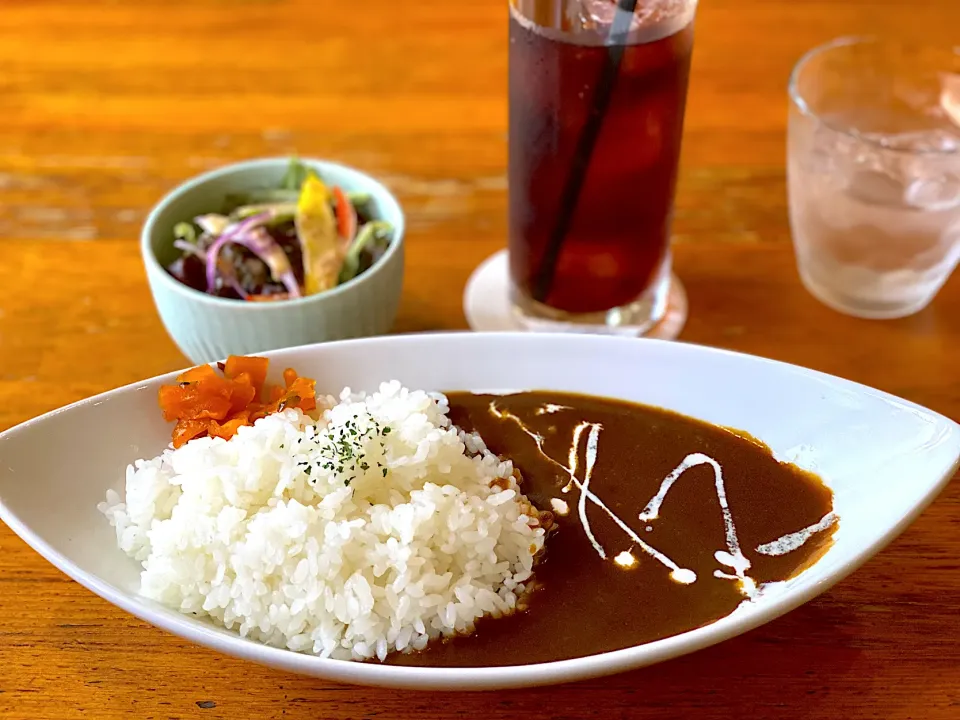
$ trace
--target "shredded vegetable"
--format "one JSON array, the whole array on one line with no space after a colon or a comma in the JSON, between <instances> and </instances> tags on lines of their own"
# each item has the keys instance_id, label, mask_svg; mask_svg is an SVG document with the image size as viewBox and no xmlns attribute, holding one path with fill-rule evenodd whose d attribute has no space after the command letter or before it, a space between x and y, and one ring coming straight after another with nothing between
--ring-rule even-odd
<instances>
[{"instance_id":1,"label":"shredded vegetable","mask_svg":"<svg viewBox=\"0 0 960 720\"><path fill-rule=\"evenodd\" d=\"M357 232L358 219L356 211L345 194L339 187L335 186L333 192L336 203L336 215L340 237L344 240L347 245L351 244Z\"/></svg>"},{"instance_id":2,"label":"shredded vegetable","mask_svg":"<svg viewBox=\"0 0 960 720\"><path fill-rule=\"evenodd\" d=\"M325 291L336 285L345 252L344 244L337 234L337 221L331 204L332 198L328 188L316 174L309 173L303 184L297 206L295 222L302 249L305 288L307 295Z\"/></svg>"},{"instance_id":3,"label":"shredded vegetable","mask_svg":"<svg viewBox=\"0 0 960 720\"><path fill-rule=\"evenodd\" d=\"M300 297L299 286L293 272L288 258L281 248L263 228L263 224L272 216L268 211L250 217L234 225L228 225L207 251L206 265L207 291L215 290L218 270L218 255L222 247L228 243L234 243L246 247L268 266L272 277L282 282L291 297Z\"/></svg>"}]
</instances>

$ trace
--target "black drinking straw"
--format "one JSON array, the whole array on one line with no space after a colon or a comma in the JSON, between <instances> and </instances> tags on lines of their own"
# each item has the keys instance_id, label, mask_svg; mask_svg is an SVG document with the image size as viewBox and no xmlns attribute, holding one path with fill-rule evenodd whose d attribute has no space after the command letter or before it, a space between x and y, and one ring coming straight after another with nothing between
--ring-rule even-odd
<instances>
[{"instance_id":1,"label":"black drinking straw","mask_svg":"<svg viewBox=\"0 0 960 720\"><path fill-rule=\"evenodd\" d=\"M541 260L532 288L533 299L544 303L553 283L557 262L571 224L590 163L616 83L636 7L638 0L618 0L617 8L608 38L606 60L600 75L593 98L593 104L577 144L571 164L571 168L562 192L557 214L557 221Z\"/></svg>"}]
</instances>

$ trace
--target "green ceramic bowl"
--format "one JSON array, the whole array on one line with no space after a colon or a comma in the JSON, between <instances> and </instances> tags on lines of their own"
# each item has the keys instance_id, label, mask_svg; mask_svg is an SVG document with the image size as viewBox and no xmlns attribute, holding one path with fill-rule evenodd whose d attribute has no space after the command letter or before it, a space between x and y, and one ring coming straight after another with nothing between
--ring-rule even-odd
<instances>
[{"instance_id":1,"label":"green ceramic bowl","mask_svg":"<svg viewBox=\"0 0 960 720\"><path fill-rule=\"evenodd\" d=\"M224 299L202 293L180 283L163 269L178 255L173 246L173 226L179 222L220 208L227 194L278 186L289 164L288 157L239 162L193 178L166 195L149 215L142 232L141 251L154 301L165 328L183 353L196 364L222 359L231 354L249 354L310 343L386 334L394 322L402 288L404 261L404 215L395 197L379 182L356 170L332 162L304 159L329 184L371 195L374 217L391 222L396 232L385 255L363 274L329 291L297 299L263 303Z\"/></svg>"}]
</instances>

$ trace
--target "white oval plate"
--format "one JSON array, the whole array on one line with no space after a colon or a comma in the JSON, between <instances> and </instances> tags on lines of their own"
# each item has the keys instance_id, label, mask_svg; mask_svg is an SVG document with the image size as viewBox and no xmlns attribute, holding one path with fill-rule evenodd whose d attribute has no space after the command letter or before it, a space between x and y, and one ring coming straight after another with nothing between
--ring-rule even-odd
<instances>
[{"instance_id":1,"label":"white oval plate","mask_svg":"<svg viewBox=\"0 0 960 720\"><path fill-rule=\"evenodd\" d=\"M593 336L518 334L444 334L387 337L303 347L270 353L275 369L290 366L318 381L319 388L336 393L345 385L371 391L384 379L398 379L410 387L446 390L554 389L609 396L656 405L719 425L743 429L768 444L776 455L820 474L833 490L841 522L831 549L811 568L713 624L660 641L591 657L530 666L450 669L398 667L325 659L264 646L138 597L139 565L116 548L114 531L96 508L108 488L122 491L125 465L137 458L155 456L168 444L170 430L155 405L157 388L176 374L138 383L71 405L0 434L0 518L33 548L70 577L117 606L158 627L221 652L285 670L349 683L425 689L486 689L541 685L595 677L644 666L697 650L755 628L813 598L849 574L905 529L951 478L960 457L960 425L916 405L853 383L778 362L687 344Z\"/></svg>"}]
</instances>

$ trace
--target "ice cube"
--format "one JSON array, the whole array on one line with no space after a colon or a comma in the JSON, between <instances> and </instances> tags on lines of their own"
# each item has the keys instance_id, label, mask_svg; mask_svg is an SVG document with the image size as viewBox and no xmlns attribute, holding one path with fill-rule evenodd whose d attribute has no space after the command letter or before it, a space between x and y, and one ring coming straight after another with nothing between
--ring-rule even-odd
<instances>
[{"instance_id":1,"label":"ice cube","mask_svg":"<svg viewBox=\"0 0 960 720\"><path fill-rule=\"evenodd\" d=\"M624 11L620 10L615 0L579 0L579 2L571 2L568 7L569 16L575 27L579 27L586 30L605 30L612 27L615 21ZM640 19L638 15L634 14L629 26L629 30L634 30L640 26ZM618 29L622 29L622 19L618 24Z\"/></svg>"},{"instance_id":2,"label":"ice cube","mask_svg":"<svg viewBox=\"0 0 960 720\"><path fill-rule=\"evenodd\" d=\"M862 137L883 147L894 150L917 153L951 153L960 150L960 135L948 129L940 128L934 128L900 133L862 133Z\"/></svg>"},{"instance_id":3,"label":"ice cube","mask_svg":"<svg viewBox=\"0 0 960 720\"><path fill-rule=\"evenodd\" d=\"M801 132L791 133L791 156L800 158L809 171L821 175L831 175L844 178L857 167L866 164L872 168L873 164L867 163L857 155L862 153L862 144L852 137L823 124L814 124L812 133L808 136Z\"/></svg>"},{"instance_id":4,"label":"ice cube","mask_svg":"<svg viewBox=\"0 0 960 720\"><path fill-rule=\"evenodd\" d=\"M912 181L905 190L904 197L904 203L911 208L935 212L949 210L960 205L960 178L949 174L945 174L938 177L930 178L919 178Z\"/></svg>"},{"instance_id":5,"label":"ice cube","mask_svg":"<svg viewBox=\"0 0 960 720\"><path fill-rule=\"evenodd\" d=\"M689 0L641 0L637 2L634 12L628 17L626 11L621 9L619 0L571 0L567 6L567 17L572 27L585 30L602 32L610 39L639 33L639 37L632 37L630 42L651 42L678 32L690 22L697 5Z\"/></svg>"},{"instance_id":6,"label":"ice cube","mask_svg":"<svg viewBox=\"0 0 960 720\"><path fill-rule=\"evenodd\" d=\"M900 180L885 172L873 170L855 170L848 180L847 191L851 196L865 203L893 207L899 207L906 204L907 192L908 188Z\"/></svg>"}]
</instances>

